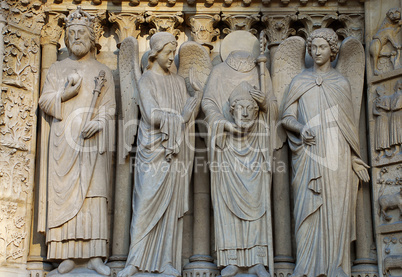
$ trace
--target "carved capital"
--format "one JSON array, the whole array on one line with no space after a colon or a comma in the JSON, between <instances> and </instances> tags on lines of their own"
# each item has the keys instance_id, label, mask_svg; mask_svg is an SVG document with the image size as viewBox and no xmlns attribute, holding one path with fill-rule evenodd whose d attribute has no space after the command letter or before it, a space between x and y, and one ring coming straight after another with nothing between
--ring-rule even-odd
<instances>
[{"instance_id":1,"label":"carved capital","mask_svg":"<svg viewBox=\"0 0 402 277\"><path fill-rule=\"evenodd\" d=\"M243 30L248 31L255 35L258 31L256 29L252 28L253 24L254 24L260 21L260 15L258 14L251 15L243 14L223 14L222 17L222 21L226 23L229 27L229 28L222 29L224 34L228 34L234 31L239 30Z\"/></svg>"},{"instance_id":2,"label":"carved capital","mask_svg":"<svg viewBox=\"0 0 402 277\"><path fill-rule=\"evenodd\" d=\"M141 31L141 24L145 22L145 18L143 13L110 13L109 20L112 23L117 23L118 28L117 28L116 32L118 36L119 40L118 47L122 41L126 38L130 36L137 38Z\"/></svg>"},{"instance_id":3,"label":"carved capital","mask_svg":"<svg viewBox=\"0 0 402 277\"><path fill-rule=\"evenodd\" d=\"M178 12L175 14L168 14L166 13L162 14L158 14L150 12L146 12L145 14L146 20L147 23L151 24L154 28L151 29L149 33L151 36L156 33L159 32L167 32L172 33L175 37L179 36L181 32L178 28L184 21L183 14L182 12Z\"/></svg>"},{"instance_id":4,"label":"carved capital","mask_svg":"<svg viewBox=\"0 0 402 277\"><path fill-rule=\"evenodd\" d=\"M59 46L58 43L62 34L63 28L63 24L65 16L64 14L53 12L49 12L48 15L48 22L42 27L41 34L41 39L40 41L41 45L51 44Z\"/></svg>"},{"instance_id":5,"label":"carved capital","mask_svg":"<svg viewBox=\"0 0 402 277\"><path fill-rule=\"evenodd\" d=\"M297 30L297 35L299 35L305 38L306 38L315 30L321 28L328 27L333 21L337 19L337 14L335 13L331 14L331 13L327 14L317 13L310 13L308 14L300 13L297 18L300 23L302 23L303 27Z\"/></svg>"},{"instance_id":6,"label":"carved capital","mask_svg":"<svg viewBox=\"0 0 402 277\"><path fill-rule=\"evenodd\" d=\"M292 22L297 20L297 15L264 15L262 18L262 22L264 22L266 26L265 31L268 37L269 48L270 46L278 45L287 38L291 35L295 35L297 31L289 26Z\"/></svg>"},{"instance_id":7,"label":"carved capital","mask_svg":"<svg viewBox=\"0 0 402 277\"><path fill-rule=\"evenodd\" d=\"M214 28L215 24L220 21L220 16L216 14L217 15L202 14L198 14L189 17L188 23L191 27L191 35L193 40L203 45L205 45L212 49L211 43L214 38L220 34L220 30L218 28Z\"/></svg>"},{"instance_id":8,"label":"carved capital","mask_svg":"<svg viewBox=\"0 0 402 277\"><path fill-rule=\"evenodd\" d=\"M95 44L98 51L101 49L101 46L99 42L100 39L104 33L104 31L103 27L106 22L106 11L104 10L99 10L95 12L88 11L95 19L94 24L95 40Z\"/></svg>"},{"instance_id":9,"label":"carved capital","mask_svg":"<svg viewBox=\"0 0 402 277\"><path fill-rule=\"evenodd\" d=\"M337 30L337 34L344 38L351 36L355 37L357 39L363 44L364 42L364 16L361 14L351 14L347 15L341 14L343 15L339 15L339 21L343 23L345 27Z\"/></svg>"}]
</instances>

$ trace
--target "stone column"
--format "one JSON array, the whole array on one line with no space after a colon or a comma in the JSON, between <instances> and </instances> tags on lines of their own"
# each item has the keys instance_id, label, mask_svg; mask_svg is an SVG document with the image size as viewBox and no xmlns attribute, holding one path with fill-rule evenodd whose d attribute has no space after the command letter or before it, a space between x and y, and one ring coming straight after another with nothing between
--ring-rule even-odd
<instances>
[{"instance_id":1,"label":"stone column","mask_svg":"<svg viewBox=\"0 0 402 277\"><path fill-rule=\"evenodd\" d=\"M288 160L289 154L289 149L286 143L279 149L274 151L273 180L272 192L273 198L273 212L274 228L273 232L274 236L274 262L275 276L290 276L293 272L294 266L294 259L292 255L292 243L293 231L291 227L291 221L292 215L290 199L290 194L291 166ZM268 38L268 46L270 53L272 62L277 48L280 43L291 35L295 35L296 31L290 27L290 23L297 19L296 15L264 15L261 20L267 25L265 31Z\"/></svg>"},{"instance_id":2,"label":"stone column","mask_svg":"<svg viewBox=\"0 0 402 277\"><path fill-rule=\"evenodd\" d=\"M356 216L356 259L353 263L352 272L352 277L360 277L358 276L373 277L378 276L377 255L375 250L374 236L372 220L372 213L371 202L370 187L369 183L365 183L361 182L357 197ZM362 158L367 164L367 151L368 147L366 139L366 106L362 105L360 117L360 124L359 128L360 140L360 147ZM367 102L366 98L363 98L363 103Z\"/></svg>"},{"instance_id":3,"label":"stone column","mask_svg":"<svg viewBox=\"0 0 402 277\"><path fill-rule=\"evenodd\" d=\"M217 267L213 262L211 255L210 246L211 237L210 222L211 218L210 213L211 209L210 182L209 170L207 164L208 160L205 142L200 138L204 136L196 136L196 148L193 173L194 191L193 247L193 254L189 260L191 262L184 266L183 277L203 276L214 277L220 274ZM219 29L214 29L214 26L220 19L219 15L208 15L201 14L191 16L187 19L187 23L191 26L191 35L194 41L198 42L210 51L213 47L211 43L214 37L220 34ZM206 133L207 129L202 126L198 126L198 131ZM201 110L198 118L204 118L204 116Z\"/></svg>"},{"instance_id":4,"label":"stone column","mask_svg":"<svg viewBox=\"0 0 402 277\"><path fill-rule=\"evenodd\" d=\"M115 188L114 195L114 210L112 232L112 251L108 265L112 271L111 276L115 276L120 270L124 268L129 251L130 241L130 229L132 209L133 172L134 168L132 161L134 161L134 156L128 155L124 157L117 156L116 163ZM117 45L119 47L122 41L129 36L137 37L139 35L141 26L140 24L146 22L142 13L111 13L108 20L112 23L116 23L118 27L116 31L119 41ZM123 128L122 124L118 124L118 150L120 144L125 142L123 140ZM118 106L118 118L120 123L122 118L122 113L121 106ZM120 95L121 91L116 91L116 98L121 99ZM133 128L136 126L130 126Z\"/></svg>"},{"instance_id":5,"label":"stone column","mask_svg":"<svg viewBox=\"0 0 402 277\"><path fill-rule=\"evenodd\" d=\"M35 199L37 199L34 206L33 221L31 233L30 248L28 259L28 269L31 273L31 275L41 277L45 275L45 272L49 272L52 268L51 264L45 262L47 253L46 252L46 247L45 236L37 231L37 225L41 224L38 220L40 214L46 214L46 205L39 205L39 194L44 192L39 191L39 185L37 185L35 189ZM50 12L46 15L48 16L47 24L42 27L41 34L40 44L41 42L42 53L47 53L41 56L41 77L40 90L41 90L45 81L48 70L53 63L57 61L57 53L62 32L62 29L60 20L64 18L64 15L54 12ZM40 123L37 145L43 150L37 156L37 164L39 164L36 170L36 183L47 183L47 159L48 139L46 135L50 131L48 122L45 115L40 109L39 113Z\"/></svg>"}]
</instances>

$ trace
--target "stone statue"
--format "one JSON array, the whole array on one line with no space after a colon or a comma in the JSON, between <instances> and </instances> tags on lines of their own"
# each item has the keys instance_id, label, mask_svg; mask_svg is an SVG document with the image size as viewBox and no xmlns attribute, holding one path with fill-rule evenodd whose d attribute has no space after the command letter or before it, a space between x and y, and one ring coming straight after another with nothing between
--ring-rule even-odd
<instances>
[{"instance_id":1,"label":"stone statue","mask_svg":"<svg viewBox=\"0 0 402 277\"><path fill-rule=\"evenodd\" d=\"M70 54L68 58L53 64L49 69L39 102L40 108L52 119L49 137L47 193L48 197L46 240L48 248L47 256L49 260L62 260L57 270L62 274L69 272L77 265L87 261L87 267L103 275L110 275L110 269L101 261L108 256L108 203L111 172L111 154L109 146L114 135L113 121L115 114L115 100L113 76L109 68L95 60L95 38L93 26L93 17L79 8L71 13L66 20L65 42Z\"/></svg>"},{"instance_id":2,"label":"stone statue","mask_svg":"<svg viewBox=\"0 0 402 277\"><path fill-rule=\"evenodd\" d=\"M260 277L273 276L273 249L271 215L271 166L272 158L271 127L274 123L277 115L277 103L273 96L269 73L263 65L263 82L259 79L260 73L256 65L255 57L249 52L241 50L235 50L230 53L224 62L214 67L208 80L204 94L202 105L209 128L209 158L211 174L211 192L214 211L215 229L215 243L218 267L222 268L221 276L234 276L241 273L255 274Z\"/></svg>"},{"instance_id":3,"label":"stone statue","mask_svg":"<svg viewBox=\"0 0 402 277\"><path fill-rule=\"evenodd\" d=\"M355 238L355 222L356 198L359 179L365 182L369 181L368 166L361 160L358 133L358 117L360 110L364 68L364 51L360 42L352 37L348 38L342 43L336 69L332 68L331 64L338 52L338 37L332 29L323 28L313 31L307 41L308 51L314 61L314 67L304 70L293 79L285 96L281 109L282 124L287 132L288 141L292 154L292 169L293 173L292 184L295 202L294 209L297 252L297 258L293 276L351 276L350 244ZM304 53L305 42L299 43L301 38L293 39L293 46L302 50L293 53ZM288 65L302 69L304 60L299 58ZM287 51L293 51L290 47Z\"/></svg>"},{"instance_id":4,"label":"stone statue","mask_svg":"<svg viewBox=\"0 0 402 277\"><path fill-rule=\"evenodd\" d=\"M395 93L391 97L391 107L390 130L390 145L395 147L393 154L399 154L400 151L402 151L401 147L402 141L402 127L401 129L402 123L402 80L397 80L395 87Z\"/></svg>"},{"instance_id":5,"label":"stone statue","mask_svg":"<svg viewBox=\"0 0 402 277\"><path fill-rule=\"evenodd\" d=\"M181 264L183 216L188 209L188 197L194 154L194 119L198 112L202 97L203 84L198 80L197 67L188 65L205 57L209 60L208 54L202 46L194 42L182 44L179 55L181 67L187 68L188 84L192 86L192 93L186 86L186 79L170 71L174 61L177 44L175 37L171 34L166 32L161 32L151 36L147 70L140 78L138 84L138 100L141 116L138 133L137 150L134 178L133 213L130 233L131 237L131 244L125 268L117 276L131 276L138 273L154 273L175 276L181 276Z\"/></svg>"},{"instance_id":6,"label":"stone statue","mask_svg":"<svg viewBox=\"0 0 402 277\"><path fill-rule=\"evenodd\" d=\"M380 86L376 88L377 98L375 98L373 106L373 113L376 117L375 124L375 148L379 153L375 160L379 160L381 156L385 154L389 155L388 150L390 150L390 129L389 112L391 108L390 104L391 97L385 95L385 90L384 86Z\"/></svg>"},{"instance_id":7,"label":"stone statue","mask_svg":"<svg viewBox=\"0 0 402 277\"><path fill-rule=\"evenodd\" d=\"M373 59L374 75L378 75L385 72L395 69L400 68L401 64L400 60L401 56L402 41L400 39L400 32L402 23L401 16L401 10L398 8L393 8L388 11L384 20L376 34L373 36L373 40L370 44L370 53ZM392 67L388 66L387 60L392 63ZM382 62L381 58L386 58Z\"/></svg>"}]
</instances>

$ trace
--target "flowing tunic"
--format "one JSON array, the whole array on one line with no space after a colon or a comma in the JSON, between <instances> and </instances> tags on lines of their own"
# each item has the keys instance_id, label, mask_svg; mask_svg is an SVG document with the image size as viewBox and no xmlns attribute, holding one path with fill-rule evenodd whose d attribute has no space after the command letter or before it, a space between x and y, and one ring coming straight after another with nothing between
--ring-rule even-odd
<instances>
[{"instance_id":1,"label":"flowing tunic","mask_svg":"<svg viewBox=\"0 0 402 277\"><path fill-rule=\"evenodd\" d=\"M373 113L376 117L375 124L375 150L379 151L390 148L390 123L388 113L390 110L390 102L391 98L388 96L382 96L377 99L373 106Z\"/></svg>"},{"instance_id":2,"label":"flowing tunic","mask_svg":"<svg viewBox=\"0 0 402 277\"><path fill-rule=\"evenodd\" d=\"M141 118L138 135L138 145L135 168L133 200L133 214L130 233L131 237L130 251L126 264L137 267L140 271L161 273L166 265L170 264L180 271L181 267L183 216L188 209L188 193L192 170L194 138L189 136L194 133L194 125L191 119L188 123L184 123L181 113L189 96L187 92L184 79L176 74L160 75L148 70L141 78L139 82ZM159 128L154 127L153 118L158 116L161 121Z\"/></svg>"},{"instance_id":3,"label":"flowing tunic","mask_svg":"<svg viewBox=\"0 0 402 277\"><path fill-rule=\"evenodd\" d=\"M273 251L271 213L271 168L272 148L270 144L270 124L274 119L269 120L269 113L260 111L253 128L248 135L236 139L224 130L224 121L234 122L230 112L229 97L236 86L245 81L254 86L259 86L258 71L255 67L245 72L228 65L227 61L215 67L212 71L205 90L202 105L210 129L208 142L211 177L211 193L214 210L215 242L218 266L222 267L232 264L242 267L250 267L260 263L269 267L270 273L273 277Z\"/></svg>"},{"instance_id":4,"label":"flowing tunic","mask_svg":"<svg viewBox=\"0 0 402 277\"><path fill-rule=\"evenodd\" d=\"M358 180L352 169L352 155L359 155L358 133L354 123L350 87L348 81L335 70L331 69L327 74L319 76L311 70L306 70L294 78L290 86L284 107L283 121L296 120L304 125L308 125L315 135L315 145L309 146L303 144L300 136L288 131L288 138L289 144L293 154L292 159L293 176L292 185L294 192L295 205L294 209L297 252L297 261L293 276L303 276L314 277L322 275L327 276L350 276L351 271L350 256L350 243L355 237L355 215Z\"/></svg>"},{"instance_id":5,"label":"flowing tunic","mask_svg":"<svg viewBox=\"0 0 402 277\"><path fill-rule=\"evenodd\" d=\"M114 129L112 122L115 112L115 100L113 76L109 68L95 60L81 62L68 59L57 62L50 67L39 102L40 108L47 114L52 117L49 139L48 174L48 198L47 231L46 238L48 245L48 259L57 259L106 257L108 236L107 201L109 194L111 182L111 154L108 150L108 145L113 145ZM91 120L99 122L103 129L88 139L83 139L81 135L92 99L95 86L94 80L102 69L106 72L106 82L96 102ZM67 76L76 72L83 77L78 95L64 102L60 101L67 82Z\"/></svg>"},{"instance_id":6,"label":"flowing tunic","mask_svg":"<svg viewBox=\"0 0 402 277\"><path fill-rule=\"evenodd\" d=\"M402 127L401 129L402 123L402 91L397 91L392 95L391 106L392 111L390 121L390 144L393 145L398 145L402 144Z\"/></svg>"}]
</instances>

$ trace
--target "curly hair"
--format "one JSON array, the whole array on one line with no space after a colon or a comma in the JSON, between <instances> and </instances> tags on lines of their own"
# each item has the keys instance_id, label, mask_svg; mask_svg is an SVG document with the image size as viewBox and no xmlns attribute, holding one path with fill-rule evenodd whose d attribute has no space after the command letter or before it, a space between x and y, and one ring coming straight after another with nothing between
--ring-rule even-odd
<instances>
[{"instance_id":1,"label":"curly hair","mask_svg":"<svg viewBox=\"0 0 402 277\"><path fill-rule=\"evenodd\" d=\"M148 64L147 69L151 68L158 55L163 49L166 45L170 43L177 47L177 42L175 38L172 34L165 32L161 32L154 34L151 38L150 43L150 47L151 49L148 56Z\"/></svg>"},{"instance_id":2,"label":"curly hair","mask_svg":"<svg viewBox=\"0 0 402 277\"><path fill-rule=\"evenodd\" d=\"M321 38L325 39L328 43L330 47L331 51L331 57L330 55L331 62L334 61L339 51L338 40L338 36L335 32L335 31L329 28L321 28L312 32L310 36L308 37L307 42L307 47L309 55L312 56L311 51L311 47L312 41L316 38Z\"/></svg>"}]
</instances>

